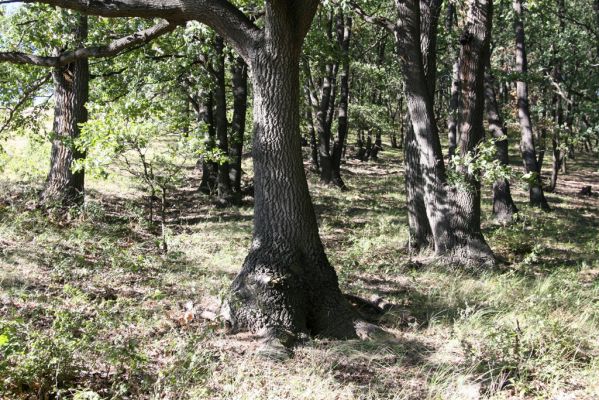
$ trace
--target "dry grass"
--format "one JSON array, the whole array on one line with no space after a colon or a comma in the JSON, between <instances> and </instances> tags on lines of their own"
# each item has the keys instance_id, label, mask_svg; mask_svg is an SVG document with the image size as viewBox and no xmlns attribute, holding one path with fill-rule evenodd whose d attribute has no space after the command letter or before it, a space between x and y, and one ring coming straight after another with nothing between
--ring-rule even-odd
<instances>
[{"instance_id":1,"label":"dry grass","mask_svg":"<svg viewBox=\"0 0 599 400\"><path fill-rule=\"evenodd\" d=\"M507 227L496 226L489 218L489 192L484 193L484 232L495 252L509 263L494 271L464 271L443 265L421 264L422 258L408 255L402 250L407 237L407 222L399 151L385 150L379 163L348 161L343 170L351 191L344 193L318 184L316 176L308 176L325 246L345 291L367 298L375 296L395 305L380 324L396 336L395 340L364 342L315 340L296 350L294 358L284 362L269 361L254 355L260 342L250 334L226 335L220 324L201 318L200 309L216 305L242 263L251 238L251 198L241 208L217 209L209 199L194 192L197 178L190 170L190 183L172 198L169 214L169 254L160 255L154 232L143 220L146 213L140 194L124 176L114 181L91 181L88 209L71 217L48 215L31 207L32 185L4 179L0 199L0 398L19 398L148 399L428 399L530 398L591 399L599 397L599 303L599 198L576 195L583 183L599 190L598 162L580 158L549 199L555 210L549 215L525 206L525 193L517 187L516 196L521 210L519 222Z\"/></svg>"}]
</instances>

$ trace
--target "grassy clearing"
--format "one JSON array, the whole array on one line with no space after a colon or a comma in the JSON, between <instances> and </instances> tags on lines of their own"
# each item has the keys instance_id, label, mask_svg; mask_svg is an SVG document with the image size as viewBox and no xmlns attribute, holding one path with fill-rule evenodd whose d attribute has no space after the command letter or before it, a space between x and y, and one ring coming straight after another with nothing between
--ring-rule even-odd
<instances>
[{"instance_id":1,"label":"grassy clearing","mask_svg":"<svg viewBox=\"0 0 599 400\"><path fill-rule=\"evenodd\" d=\"M169 254L160 254L155 230L147 226L141 196L123 176L113 182L92 181L87 209L68 216L47 214L30 207L36 195L30 183L40 184L42 175L31 174L28 184L12 179L20 169L12 166L1 183L0 212L0 398L153 399L430 399L526 398L593 399L599 397L599 200L575 195L584 181L598 187L598 163L580 159L549 200L556 210L549 215L526 207L524 191L515 190L521 211L518 223L502 228L486 218L483 225L488 242L505 263L495 271L465 271L441 265L427 265L401 251L408 236L403 183L398 152L385 150L379 163L362 164L350 160L345 166L345 178L351 190L345 194L320 185L314 175L309 179L325 245L345 291L368 298L376 296L395 305L380 323L398 337L390 342L335 342L316 340L297 350L295 358L282 363L266 361L253 355L258 343L250 334L227 336L220 325L189 313L190 301L199 306L218 301L242 263L251 238L251 203L231 210L218 209L192 190L197 178L191 173L189 187L183 188L169 214ZM483 215L490 217L489 200L486 192Z\"/></svg>"}]
</instances>

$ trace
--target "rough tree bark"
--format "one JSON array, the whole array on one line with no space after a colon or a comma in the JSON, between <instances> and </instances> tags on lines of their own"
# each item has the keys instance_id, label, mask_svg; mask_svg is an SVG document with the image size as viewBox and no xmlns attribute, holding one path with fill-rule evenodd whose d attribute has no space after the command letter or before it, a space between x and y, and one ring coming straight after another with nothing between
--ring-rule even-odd
<instances>
[{"instance_id":1,"label":"rough tree bark","mask_svg":"<svg viewBox=\"0 0 599 400\"><path fill-rule=\"evenodd\" d=\"M421 173L424 185L424 203L434 242L436 254L455 262L464 264L489 265L494 263L494 256L480 232L480 205L477 201L476 191L453 186L448 184L434 112L432 91L426 82L434 82L426 76L435 72L435 49L432 37L428 41L429 45L422 41L422 31L418 25L422 18L419 11L428 9L415 1L396 2L399 18L395 34L406 87L406 95L416 142L419 148ZM463 104L462 120L460 130L465 135L461 143L461 151L473 151L477 134L471 132L473 114L470 110L475 104L480 107L479 102ZM482 82L482 76L468 74L467 78L477 78ZM472 51L473 57L478 55L478 49ZM470 87L467 92L469 96L474 93ZM438 18L430 20L436 24ZM421 49L429 47L426 53ZM431 30L432 34L436 34L436 30ZM481 109L479 117L483 118ZM468 34L475 36L470 30Z\"/></svg>"},{"instance_id":2,"label":"rough tree bark","mask_svg":"<svg viewBox=\"0 0 599 400\"><path fill-rule=\"evenodd\" d=\"M515 54L515 72L519 74L517 82L517 91L518 115L522 133L520 146L522 154L525 171L534 175L529 185L529 193L531 205L539 207L546 211L550 210L543 191L541 175L536 154L532 124L532 120L530 114L528 93L527 74L528 70L526 49L525 44L525 34L523 16L523 0L513 0L513 7L515 14L514 26L516 47Z\"/></svg>"},{"instance_id":3,"label":"rough tree bark","mask_svg":"<svg viewBox=\"0 0 599 400\"><path fill-rule=\"evenodd\" d=\"M490 50L490 41L492 28L493 0L470 0L466 26L460 37L459 76L461 90L460 97L459 138L458 144L460 156L464 157L470 153L476 154L476 149L484 137L485 86L485 69ZM478 173L470 172L469 166L459 166L458 171L464 180L464 184L458 184L457 189L453 191L454 199L454 213L452 225L456 230L455 234L459 241L467 240L468 251L473 251L482 258L493 259L493 254L485 240L480 229L481 209L480 177Z\"/></svg>"},{"instance_id":4,"label":"rough tree bark","mask_svg":"<svg viewBox=\"0 0 599 400\"><path fill-rule=\"evenodd\" d=\"M433 236L427 214L424 196L424 182L420 160L420 154L421 150L412 124L407 125L404 148L406 179L406 188L408 204L408 219L410 230L409 250L415 251L425 250L434 245ZM420 38L420 48L425 88L429 102L432 107L434 97L436 77L436 40L441 4L441 0L424 0L419 2Z\"/></svg>"},{"instance_id":5,"label":"rough tree bark","mask_svg":"<svg viewBox=\"0 0 599 400\"><path fill-rule=\"evenodd\" d=\"M55 100L52 147L50 169L44 188L40 195L41 204L48 205L57 204L67 206L84 203L84 192L85 174L83 168L73 173L72 168L73 162L79 161L85 158L85 154L74 147L74 142L80 135L80 124L87 122L88 114L85 106L89 96L89 63L87 58L83 58L67 65L54 68L53 73ZM88 35L88 25L87 16L80 16L75 34L76 46L80 47L84 45Z\"/></svg>"},{"instance_id":6,"label":"rough tree bark","mask_svg":"<svg viewBox=\"0 0 599 400\"><path fill-rule=\"evenodd\" d=\"M266 32L263 45L254 50L250 62L255 95L254 104L254 140L253 151L255 175L255 204L254 237L251 248L240 273L233 283L231 299L231 320L234 326L249 327L288 343L308 334L340 338L355 337L354 315L339 289L336 273L327 260L318 232L317 222L309 194L302 159L299 126L299 61L302 42L310 22L298 25L298 20L310 21L318 3L313 1L301 6L287 2L265 2Z\"/></svg>"},{"instance_id":7,"label":"rough tree bark","mask_svg":"<svg viewBox=\"0 0 599 400\"><path fill-rule=\"evenodd\" d=\"M248 78L247 65L241 57L237 57L231 68L232 78L233 104L233 114L231 128L231 145L230 149L231 167L230 175L237 203L241 200L241 188L242 166L243 146L245 130L247 107L248 85Z\"/></svg>"},{"instance_id":8,"label":"rough tree bark","mask_svg":"<svg viewBox=\"0 0 599 400\"><path fill-rule=\"evenodd\" d=\"M498 159L502 166L509 166L509 159L507 129L499 110L496 97L495 86L495 82L492 74L490 60L490 51L488 56L485 74L485 99L487 118L490 132L495 141L495 145ZM504 223L510 223L518 210L512 198L509 179L500 179L493 183L493 214L497 221Z\"/></svg>"}]
</instances>

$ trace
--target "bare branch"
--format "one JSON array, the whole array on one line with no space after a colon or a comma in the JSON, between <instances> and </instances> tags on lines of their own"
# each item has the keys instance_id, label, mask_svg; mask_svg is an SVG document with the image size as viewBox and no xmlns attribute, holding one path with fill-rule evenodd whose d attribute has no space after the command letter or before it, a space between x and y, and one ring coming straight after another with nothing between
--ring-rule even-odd
<instances>
[{"instance_id":1,"label":"bare branch","mask_svg":"<svg viewBox=\"0 0 599 400\"><path fill-rule=\"evenodd\" d=\"M23 93L23 95L16 105L9 111L9 115L0 128L0 134L9 126L12 121L17 110L22 106L30 99L31 95L37 91L41 87L49 81L52 76L49 72L48 74L43 77L35 83Z\"/></svg>"},{"instance_id":2,"label":"bare branch","mask_svg":"<svg viewBox=\"0 0 599 400\"><path fill-rule=\"evenodd\" d=\"M367 14L355 1L350 1L348 4L364 21L371 24L376 25L385 29L390 32L393 32L395 28L395 24L387 18L382 16L375 16Z\"/></svg>"}]
</instances>

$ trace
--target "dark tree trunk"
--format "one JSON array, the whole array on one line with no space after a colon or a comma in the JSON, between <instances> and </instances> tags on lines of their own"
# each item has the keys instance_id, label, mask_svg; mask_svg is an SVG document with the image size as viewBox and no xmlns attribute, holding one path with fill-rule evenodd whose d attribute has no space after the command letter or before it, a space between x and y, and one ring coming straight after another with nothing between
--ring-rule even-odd
<instances>
[{"instance_id":1,"label":"dark tree trunk","mask_svg":"<svg viewBox=\"0 0 599 400\"><path fill-rule=\"evenodd\" d=\"M409 249L413 251L424 250L433 246L433 237L425 206L423 170L420 154L422 150L415 135L410 109L410 100L408 96L408 113L404 147L406 179L406 187L408 210L408 220L410 228ZM433 99L435 88L436 70L436 40L439 14L441 1L422 0L419 4L412 1L409 6L413 9L404 8L410 12L417 12L414 16L419 15L420 31L419 39L416 39L416 31L413 31L414 38L420 46L415 46L410 50L414 53L410 62L419 63L422 75L421 88L426 94L434 121ZM412 64L410 72L412 78L419 74L413 68L419 67ZM399 32L396 32L396 40L399 45L398 36ZM405 67L404 69L404 78L407 78ZM433 121L434 129L436 133L436 123ZM404 28L414 29L414 27L405 26ZM409 90L407 82L405 90Z\"/></svg>"},{"instance_id":2,"label":"dark tree trunk","mask_svg":"<svg viewBox=\"0 0 599 400\"><path fill-rule=\"evenodd\" d=\"M238 57L233 64L231 69L232 77L233 105L233 113L231 129L231 137L230 156L231 160L230 171L234 194L238 203L241 199L241 188L242 166L243 146L245 130L247 106L248 84L248 79L247 66L242 58Z\"/></svg>"},{"instance_id":3,"label":"dark tree trunk","mask_svg":"<svg viewBox=\"0 0 599 400\"><path fill-rule=\"evenodd\" d=\"M341 12L338 17L338 24L337 28L338 40L342 55L342 66L340 78L340 96L338 116L338 131L337 136L333 145L332 156L332 183L336 186L342 189L346 188L345 184L341 176L341 163L342 155L348 133L348 117L349 95L350 53L349 55L352 29L352 18L349 16L345 17Z\"/></svg>"},{"instance_id":4,"label":"dark tree trunk","mask_svg":"<svg viewBox=\"0 0 599 400\"><path fill-rule=\"evenodd\" d=\"M518 114L521 128L522 135L520 144L524 166L526 172L535 175L529 184L530 203L534 206L540 207L546 211L550 210L549 206L545 197L542 186L541 172L539 168L536 154L532 124L529 107L528 88L526 77L528 71L526 50L525 45L525 37L524 24L522 16L522 7L523 0L514 0L513 5L515 16L514 26L516 41L516 57L515 72L519 74L517 85Z\"/></svg>"},{"instance_id":5,"label":"dark tree trunk","mask_svg":"<svg viewBox=\"0 0 599 400\"><path fill-rule=\"evenodd\" d=\"M318 164L321 181L326 184L332 183L333 173L333 164L331 150L331 129L334 110L335 82L338 69L338 64L334 63L328 63L325 67L324 73L318 89L319 93L317 94L316 84L312 77L311 68L308 61L303 62L306 78L306 88L312 109L315 117L313 125L315 129L318 142ZM333 41L333 27L334 17L331 12L327 17L327 40ZM308 119L312 120L311 114Z\"/></svg>"},{"instance_id":6,"label":"dark tree trunk","mask_svg":"<svg viewBox=\"0 0 599 400\"><path fill-rule=\"evenodd\" d=\"M454 60L452 64L452 70L450 92L450 97L448 113L448 151L450 161L455 152L457 145L457 124L459 100L459 92L460 88L459 83L459 65L457 57L457 53L452 46L450 59ZM455 5L450 3L447 7L446 29L451 34L457 22L457 15Z\"/></svg>"},{"instance_id":7,"label":"dark tree trunk","mask_svg":"<svg viewBox=\"0 0 599 400\"><path fill-rule=\"evenodd\" d=\"M330 126L328 123L328 115L330 108L330 104L332 100L332 92L335 67L332 63L327 66L320 94L320 103L317 108L316 113L316 126L319 148L320 176L322 183L331 183L332 177L332 164L330 148L331 135Z\"/></svg>"},{"instance_id":8,"label":"dark tree trunk","mask_svg":"<svg viewBox=\"0 0 599 400\"><path fill-rule=\"evenodd\" d=\"M80 124L87 122L88 115L86 105L89 95L89 81L90 77L88 60L84 58L64 67L55 68L53 74L55 93L55 106L53 128L53 135L50 170L44 188L40 195L41 203L47 205L59 205L66 206L82 204L84 200L84 182L85 174L82 168L76 172L72 171L73 162L85 159L85 155L76 148L73 143L80 135ZM87 16L81 16L75 35L78 46L84 45L88 32Z\"/></svg>"},{"instance_id":9,"label":"dark tree trunk","mask_svg":"<svg viewBox=\"0 0 599 400\"><path fill-rule=\"evenodd\" d=\"M299 63L302 43L307 27L302 31L299 21L311 19L318 3L314 1L293 6L285 2L265 2L265 33L262 45L248 57L254 91L254 128L253 147L255 194L254 236L251 248L240 273L233 283L229 302L230 312L229 318L235 328L246 327L287 344L307 335L341 338L356 337L355 316L340 290L336 273L328 261L319 236L316 218L310 197L302 160L299 114L300 87L299 82Z\"/></svg>"},{"instance_id":10,"label":"dark tree trunk","mask_svg":"<svg viewBox=\"0 0 599 400\"><path fill-rule=\"evenodd\" d=\"M406 123L404 148L405 170L405 183L406 189L409 230L409 238L408 249L413 252L430 249L434 244L431 229L428 219L424 199L424 184L420 162L420 151L409 116L406 116L407 123Z\"/></svg>"},{"instance_id":11,"label":"dark tree trunk","mask_svg":"<svg viewBox=\"0 0 599 400\"><path fill-rule=\"evenodd\" d=\"M205 131L204 148L207 153L211 154L216 146L216 134L214 116L214 95L211 90L207 93L200 93L198 103L200 107L196 112L199 120L205 123ZM200 185L200 190L207 194L212 194L216 188L218 169L217 163L211 160L209 156L203 155L197 164L201 164L202 172L202 177Z\"/></svg>"},{"instance_id":12,"label":"dark tree trunk","mask_svg":"<svg viewBox=\"0 0 599 400\"><path fill-rule=\"evenodd\" d=\"M486 108L489 130L495 142L497 157L502 166L509 166L509 154L508 147L507 128L500 113L496 98L495 83L491 70L490 57L490 51L485 72L485 90ZM500 179L493 183L493 214L497 221L503 223L507 223L512 221L514 214L518 212L517 208L512 198L511 193L510 182L506 179Z\"/></svg>"},{"instance_id":13,"label":"dark tree trunk","mask_svg":"<svg viewBox=\"0 0 599 400\"><path fill-rule=\"evenodd\" d=\"M221 36L217 36L214 43L214 47L216 54L214 73L216 80L216 84L214 93L215 105L215 119L217 140L217 145L221 155L229 155L228 134L227 105L226 92L225 65L224 42ZM218 193L218 203L222 205L227 205L235 203L238 196L234 196L231 185L230 174L230 167L228 159L218 163L217 183Z\"/></svg>"},{"instance_id":14,"label":"dark tree trunk","mask_svg":"<svg viewBox=\"0 0 599 400\"><path fill-rule=\"evenodd\" d=\"M593 4L594 11L595 15L596 22L599 27L599 0L595 0ZM597 58L599 58L599 41L597 41L596 45L596 49L597 53L596 54Z\"/></svg>"},{"instance_id":15,"label":"dark tree trunk","mask_svg":"<svg viewBox=\"0 0 599 400\"><path fill-rule=\"evenodd\" d=\"M306 111L306 116L308 123L311 157L311 167L314 172L319 172L320 170L319 162L318 157L318 151L319 151L314 122L312 111L312 108L309 104Z\"/></svg>"},{"instance_id":16,"label":"dark tree trunk","mask_svg":"<svg viewBox=\"0 0 599 400\"><path fill-rule=\"evenodd\" d=\"M459 78L461 85L459 131L459 150L461 158L476 152L477 147L484 138L485 76L485 70L490 50L490 39L492 28L493 0L471 0L466 25L460 37L461 49L460 53ZM456 207L454 227L464 227L468 235L476 244L476 250L492 258L492 253L484 238L480 229L481 210L480 175L471 172L467 166L460 166L457 171L464 177L465 185L456 190Z\"/></svg>"},{"instance_id":17,"label":"dark tree trunk","mask_svg":"<svg viewBox=\"0 0 599 400\"><path fill-rule=\"evenodd\" d=\"M432 79L435 69L435 52L434 41L432 37L427 40L421 40L422 31L418 25L427 26L426 22L421 24L421 19L431 17L419 12L430 8L426 6L420 8L420 3L414 0L396 3L399 18L395 34L401 66L403 71L407 101L420 161L420 175L423 182L424 203L434 242L436 254L459 263L470 264L491 264L495 261L493 255L480 232L480 225L476 222L481 218L476 203L476 195L469 190L464 190L448 185L441 147L434 113ZM431 29L432 34L436 35L437 18L431 18L435 29ZM466 144L470 146L473 141L468 139Z\"/></svg>"}]
</instances>

